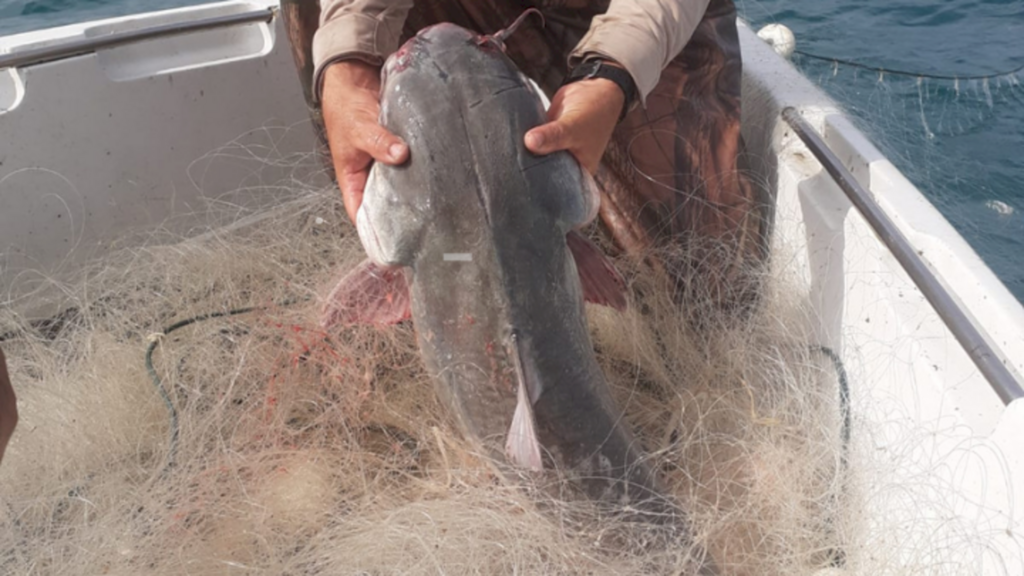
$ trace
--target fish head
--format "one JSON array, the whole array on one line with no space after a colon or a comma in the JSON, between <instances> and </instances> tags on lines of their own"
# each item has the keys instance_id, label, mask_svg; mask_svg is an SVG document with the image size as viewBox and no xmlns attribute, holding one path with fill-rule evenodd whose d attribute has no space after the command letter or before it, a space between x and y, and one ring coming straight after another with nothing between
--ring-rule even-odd
<instances>
[{"instance_id":1,"label":"fish head","mask_svg":"<svg viewBox=\"0 0 1024 576\"><path fill-rule=\"evenodd\" d=\"M535 226L559 228L563 233L592 221L597 213L599 195L591 177L567 151L539 157L524 149L524 132L546 121L544 105L535 85L527 79L501 48L501 33L485 37L448 22L426 27L389 57L382 70L380 123L408 143L411 158L400 167L376 163L372 168L357 218L358 234L371 261L384 266L413 266L429 231L445 237L438 241L449 245L449 239L459 239L467 246L480 234L478 223L487 220L492 227L503 227L501 219L471 212L482 202L485 212L505 215L509 230L498 230L499 234L526 234ZM488 184L503 181L516 188L514 179L527 180L518 184L532 196L506 199Z\"/></svg>"},{"instance_id":2,"label":"fish head","mask_svg":"<svg viewBox=\"0 0 1024 576\"><path fill-rule=\"evenodd\" d=\"M370 260L381 266L411 266L423 241L425 230L454 212L439 196L451 196L455 193L438 194L439 182L445 182L444 173L464 167L450 165L446 151L457 145L436 128L437 118L447 116L451 124L461 121L460 111L451 105L449 94L460 92L460 86L473 81L468 76L477 71L484 73L495 65L487 52L501 52L481 43L481 36L452 23L440 23L422 29L388 58L382 69L380 124L405 140L410 149L410 159L400 167L375 163L371 169L356 221L360 239ZM451 226L434 226L435 230L452 230Z\"/></svg>"},{"instance_id":3,"label":"fish head","mask_svg":"<svg viewBox=\"0 0 1024 576\"><path fill-rule=\"evenodd\" d=\"M385 78L390 73L399 72L408 67L419 58L429 56L431 45L444 49L465 44L473 44L483 52L505 51L505 42L531 14L537 14L543 21L543 14L537 9L529 7L511 25L491 35L481 35L449 22L443 22L423 28L394 53L389 58L382 71Z\"/></svg>"},{"instance_id":4,"label":"fish head","mask_svg":"<svg viewBox=\"0 0 1024 576\"><path fill-rule=\"evenodd\" d=\"M400 167L376 164L371 171L361 215L357 220L367 253L379 264L410 266L415 258L411 250L422 241L424 228L465 238L473 233L464 229L468 206L477 202L471 195L478 193L488 205L502 195L495 190L467 191L468 173L475 172L483 187L498 180L516 188L515 178L529 181L518 186L527 190L532 197L517 197L518 206L505 205L491 214L507 214L510 229L499 234L528 233L526 222L557 226L564 233L590 223L597 215L600 196L592 177L567 150L539 157L526 149L523 139L526 132L548 120L539 90L503 51L503 42L515 25L493 35L480 35L448 22L425 27L388 58L382 70L380 123L409 144L410 160ZM502 223L495 219L489 223L498 228ZM511 167L516 173L498 174Z\"/></svg>"},{"instance_id":5,"label":"fish head","mask_svg":"<svg viewBox=\"0 0 1024 576\"><path fill-rule=\"evenodd\" d=\"M411 67L415 67L431 60L437 60L441 52L467 44L475 44L480 45L483 37L455 24L444 22L422 28L415 36L408 40L395 52L388 57L382 69L382 84L386 83L387 79L399 74Z\"/></svg>"}]
</instances>

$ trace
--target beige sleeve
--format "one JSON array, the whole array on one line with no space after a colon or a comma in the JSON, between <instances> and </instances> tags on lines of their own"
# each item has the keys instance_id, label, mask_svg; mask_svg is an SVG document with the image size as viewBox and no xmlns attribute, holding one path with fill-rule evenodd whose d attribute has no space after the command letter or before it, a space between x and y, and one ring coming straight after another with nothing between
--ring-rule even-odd
<instances>
[{"instance_id":1,"label":"beige sleeve","mask_svg":"<svg viewBox=\"0 0 1024 576\"><path fill-rule=\"evenodd\" d=\"M612 0L607 12L594 18L588 32L569 56L569 66L575 65L587 55L599 55L612 59L626 68L636 83L641 104L655 87L664 69L684 48L704 15L710 0Z\"/></svg>"},{"instance_id":2,"label":"beige sleeve","mask_svg":"<svg viewBox=\"0 0 1024 576\"><path fill-rule=\"evenodd\" d=\"M340 59L356 57L373 64L382 64L385 58L398 49L398 43L407 15L413 4L413 0L322 0L320 23L313 40L314 80L314 94L319 98L323 71L330 64Z\"/></svg>"}]
</instances>

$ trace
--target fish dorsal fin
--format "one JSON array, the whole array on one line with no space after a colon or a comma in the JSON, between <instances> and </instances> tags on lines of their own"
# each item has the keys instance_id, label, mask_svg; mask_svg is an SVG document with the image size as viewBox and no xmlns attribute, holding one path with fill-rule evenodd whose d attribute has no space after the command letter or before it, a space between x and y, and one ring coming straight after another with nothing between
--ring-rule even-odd
<instances>
[{"instance_id":1,"label":"fish dorsal fin","mask_svg":"<svg viewBox=\"0 0 1024 576\"><path fill-rule=\"evenodd\" d=\"M543 467L540 444L537 435L535 417L528 383L523 365L519 338L517 333L513 332L511 339L511 353L517 381L517 402L505 447L506 456L512 464L534 471L542 471Z\"/></svg>"},{"instance_id":2,"label":"fish dorsal fin","mask_svg":"<svg viewBox=\"0 0 1024 576\"><path fill-rule=\"evenodd\" d=\"M584 299L589 302L609 306L619 311L626 310L626 295L625 282L612 263L596 245L588 239L575 231L570 231L566 237L567 244L574 258L581 283Z\"/></svg>"},{"instance_id":3,"label":"fish dorsal fin","mask_svg":"<svg viewBox=\"0 0 1024 576\"><path fill-rule=\"evenodd\" d=\"M368 324L389 325L410 318L411 310L409 291L404 272L399 268L391 268L380 266L369 260L365 260L341 279L329 295L322 310L320 323L325 329L335 325Z\"/></svg>"}]
</instances>

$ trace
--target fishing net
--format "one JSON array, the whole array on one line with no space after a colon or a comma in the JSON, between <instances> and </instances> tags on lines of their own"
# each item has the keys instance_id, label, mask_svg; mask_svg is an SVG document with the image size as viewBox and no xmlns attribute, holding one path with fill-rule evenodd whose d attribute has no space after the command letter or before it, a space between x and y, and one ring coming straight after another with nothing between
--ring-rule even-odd
<instances>
[{"instance_id":1,"label":"fishing net","mask_svg":"<svg viewBox=\"0 0 1024 576\"><path fill-rule=\"evenodd\" d=\"M692 518L693 544L653 545L645 528L590 504L535 488L558 480L552 473L536 478L505 477L456 430L423 370L411 326L318 328L320 301L340 275L356 266L364 256L334 189L299 189L285 202L261 211L214 203L202 217L218 223L237 220L188 239L157 233L139 247L124 248L53 287L61 314L42 322L22 317L11 307L0 312L0 331L19 399L21 421L0 470L0 567L10 574L171 574L596 573L641 574L682 571L704 547L726 574L791 574L840 569L886 573L960 573L988 548L990 535L948 519L950 487L931 475L935 462L910 450L935 433L927 429L885 443L908 448L880 459L873 447L885 424L863 420L864 398L846 396L847 387L870 376L865 365L843 366L835 352L814 340L816 324L791 246L777 245L763 279L764 297L755 312L744 319L706 314L696 325L673 301L671 285L634 260L618 259L633 298L626 312L587 306L598 359L630 423L679 504ZM928 510L918 527L888 526L884 511L894 506ZM893 467L916 467L915 486L887 483ZM926 554L906 559L907 546Z\"/></svg>"},{"instance_id":2,"label":"fishing net","mask_svg":"<svg viewBox=\"0 0 1024 576\"><path fill-rule=\"evenodd\" d=\"M1003 37L1004 6L992 5L973 7L904 2L875 6L842 0L831 2L777 2L773 0L744 0L737 3L753 31L775 22L791 27L797 39L791 63L839 104L856 126L903 172L956 228L1018 299L1024 299L1019 252L1024 230L1019 182L1022 167L1013 142L1023 119L1020 51L1013 48L1013 34L1006 35L1006 42L991 42L992 37ZM859 452L862 459L850 464L864 481L859 486L860 547L858 572L1014 574L1022 558L1018 505L997 495L1019 493L1019 479L1011 477L1006 460L1014 457L994 449L983 429L995 421L966 425L958 417L922 422L919 415L941 402L908 372L900 387L922 395L912 401L879 396L867 403L854 392L853 414L873 413L871 418L855 424L855 445L875 453ZM867 388L885 378L886 366L913 362L914 352L897 341L894 346L844 350L850 369L864 371L852 377L854 390ZM958 378L948 374L943 385L953 387ZM972 26L992 36L971 35ZM969 494L970 485L978 485L978 496ZM950 39L937 45L932 41L938 36ZM864 316L864 322L877 320L873 314Z\"/></svg>"},{"instance_id":3,"label":"fishing net","mask_svg":"<svg viewBox=\"0 0 1024 576\"><path fill-rule=\"evenodd\" d=\"M248 571L279 574L432 573L661 573L686 566L694 546L651 546L642 528L592 505L533 488L556 478L505 478L456 430L423 371L411 326L318 328L321 299L340 275L362 261L363 253L334 190L295 190L292 200L261 212L213 204L203 218L222 223L216 212L229 210L238 223L177 241L166 231L96 262L77 277L54 285L60 315L40 324L5 308L0 317L0 331L19 399L21 421L0 470L0 566L10 574L226 574ZM695 544L707 547L727 573L803 573L835 563L850 532L841 503L848 497L838 365L829 351L810 343L799 293L786 288L785 272L766 279L766 301L752 319L697 330L683 320L667 285L633 260L620 260L635 296L627 312L587 307L598 357L630 422L682 507L692 515Z\"/></svg>"}]
</instances>

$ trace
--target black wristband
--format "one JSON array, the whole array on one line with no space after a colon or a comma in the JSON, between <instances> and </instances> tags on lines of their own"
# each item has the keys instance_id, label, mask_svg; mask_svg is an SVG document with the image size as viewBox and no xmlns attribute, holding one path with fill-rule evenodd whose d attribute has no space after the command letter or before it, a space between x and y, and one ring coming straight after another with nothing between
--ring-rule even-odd
<instances>
[{"instance_id":1,"label":"black wristband","mask_svg":"<svg viewBox=\"0 0 1024 576\"><path fill-rule=\"evenodd\" d=\"M574 67L563 82L563 86L581 80L597 78L603 78L614 82L622 91L624 95L624 104L619 120L623 119L631 108L637 97L636 85L630 73L625 69L610 65L600 59L588 59Z\"/></svg>"}]
</instances>

